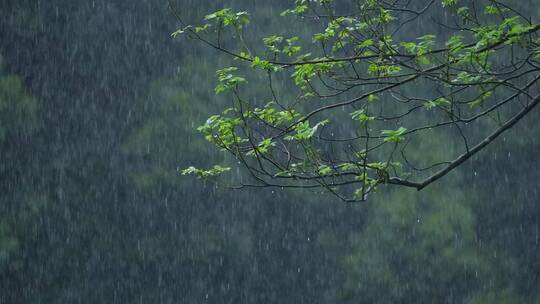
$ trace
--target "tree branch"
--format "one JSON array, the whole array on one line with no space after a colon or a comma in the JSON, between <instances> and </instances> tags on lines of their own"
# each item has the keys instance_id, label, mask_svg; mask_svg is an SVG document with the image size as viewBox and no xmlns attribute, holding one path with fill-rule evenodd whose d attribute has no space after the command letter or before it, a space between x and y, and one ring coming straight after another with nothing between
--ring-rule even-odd
<instances>
[{"instance_id":1,"label":"tree branch","mask_svg":"<svg viewBox=\"0 0 540 304\"><path fill-rule=\"evenodd\" d=\"M421 190L430 184L444 176L484 148L504 132L510 129L519 121L524 117L540 103L540 95L537 95L530 104L529 104L495 131L467 152L461 155L451 162L448 166L425 179L421 182L414 182L401 179L397 177L393 177L389 179L388 183L398 185L416 188L417 190Z\"/></svg>"}]
</instances>

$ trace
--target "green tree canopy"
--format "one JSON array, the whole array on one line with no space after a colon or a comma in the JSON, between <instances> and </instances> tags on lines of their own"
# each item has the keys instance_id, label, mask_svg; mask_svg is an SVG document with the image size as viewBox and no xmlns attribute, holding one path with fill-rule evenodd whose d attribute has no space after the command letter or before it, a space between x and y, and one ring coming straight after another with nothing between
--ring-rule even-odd
<instances>
[{"instance_id":1,"label":"green tree canopy","mask_svg":"<svg viewBox=\"0 0 540 304\"><path fill-rule=\"evenodd\" d=\"M472 1L443 0L407 1L380 1L296 0L294 6L274 18L294 19L289 31L254 37L249 31L252 21L249 13L225 8L206 15L203 23L188 25L177 15L183 26L173 33L173 37L183 35L200 41L232 59L230 65L217 69L215 94L226 94L231 106L210 117L198 129L212 144L232 155L250 173L251 181L238 181L239 187L321 188L346 201L362 201L382 183L421 189L444 176L483 149L533 110L540 101L537 88L540 77L540 24L515 6L496 0ZM190 167L181 172L209 179L228 171L228 167L217 165L209 169Z\"/></svg>"}]
</instances>

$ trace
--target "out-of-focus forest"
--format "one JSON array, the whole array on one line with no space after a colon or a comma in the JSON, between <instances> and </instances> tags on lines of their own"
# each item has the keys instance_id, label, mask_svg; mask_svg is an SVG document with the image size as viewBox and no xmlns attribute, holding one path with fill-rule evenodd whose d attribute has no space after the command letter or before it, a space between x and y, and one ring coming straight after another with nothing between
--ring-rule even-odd
<instances>
[{"instance_id":1,"label":"out-of-focus forest","mask_svg":"<svg viewBox=\"0 0 540 304\"><path fill-rule=\"evenodd\" d=\"M497 141L444 179L421 191L385 186L367 202L346 204L320 192L261 189L234 191L178 175L178 169L191 165L203 166L228 160L197 133L196 127L225 104L227 98L214 95L215 69L225 65L228 59L195 41L171 39L171 33L180 26L164 1L76 0L2 0L0 8L0 190L0 303L474 303L540 303L540 128L537 124L540 114L537 109ZM278 17L294 1L211 1L179 0L174 3L179 13L189 20L199 20L207 13L226 6L251 12L252 29L257 35L296 29ZM506 1L533 18L540 16L538 5L532 1ZM448 152L448 147L426 149L420 146L415 151L421 158ZM254 95L259 88L255 85L248 88Z\"/></svg>"}]
</instances>

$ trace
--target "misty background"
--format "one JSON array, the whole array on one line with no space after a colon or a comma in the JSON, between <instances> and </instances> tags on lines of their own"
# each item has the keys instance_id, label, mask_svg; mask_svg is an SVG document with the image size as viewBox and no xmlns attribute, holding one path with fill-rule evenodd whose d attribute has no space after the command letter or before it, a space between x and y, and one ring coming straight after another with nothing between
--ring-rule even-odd
<instances>
[{"instance_id":1,"label":"misty background","mask_svg":"<svg viewBox=\"0 0 540 304\"><path fill-rule=\"evenodd\" d=\"M510 131L450 175L422 191L384 187L365 203L346 204L329 195L316 192L267 189L233 191L178 174L178 168L194 165L206 167L227 160L194 129L225 105L225 98L214 96L215 72L227 59L193 40L170 38L179 25L164 1L136 0L4 0L0 1L0 295L0 303L436 303L540 303L540 193L539 189L540 113L537 108ZM174 2L180 14L190 21L200 20L208 13L225 6L251 12L253 37L292 29L278 17L280 12L292 5L292 1L209 1L181 0ZM538 17L540 8L532 1L512 1L523 12Z\"/></svg>"}]
</instances>

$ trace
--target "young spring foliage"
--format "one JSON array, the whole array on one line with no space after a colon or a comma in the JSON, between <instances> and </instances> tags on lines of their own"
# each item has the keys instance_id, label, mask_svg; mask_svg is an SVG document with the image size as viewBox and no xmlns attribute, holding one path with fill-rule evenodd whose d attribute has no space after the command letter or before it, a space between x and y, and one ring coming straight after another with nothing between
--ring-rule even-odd
<instances>
[{"instance_id":1,"label":"young spring foliage","mask_svg":"<svg viewBox=\"0 0 540 304\"><path fill-rule=\"evenodd\" d=\"M275 17L302 24L286 33L275 33L254 39L245 39L250 24L258 20L250 20L248 13L227 8L206 15L203 24L186 25L172 35L183 34L198 40L232 58L235 65L217 70L216 93L225 95L233 105L218 115L211 116L198 130L213 144L234 156L253 178L253 182L244 182L242 186L273 187L321 188L346 201L363 200L381 184L393 184L421 189L448 173L484 147L526 115L539 102L533 87L540 78L539 25L515 9L494 0L472 1L447 0L403 1L390 2L373 0L356 1L296 0L295 5ZM436 137L437 145L452 146L453 157L425 163L422 153L409 153L416 145ZM226 172L218 167L207 171L191 167L181 172L207 178ZM483 138L471 138L466 129L476 124L486 131Z\"/></svg>"}]
</instances>

